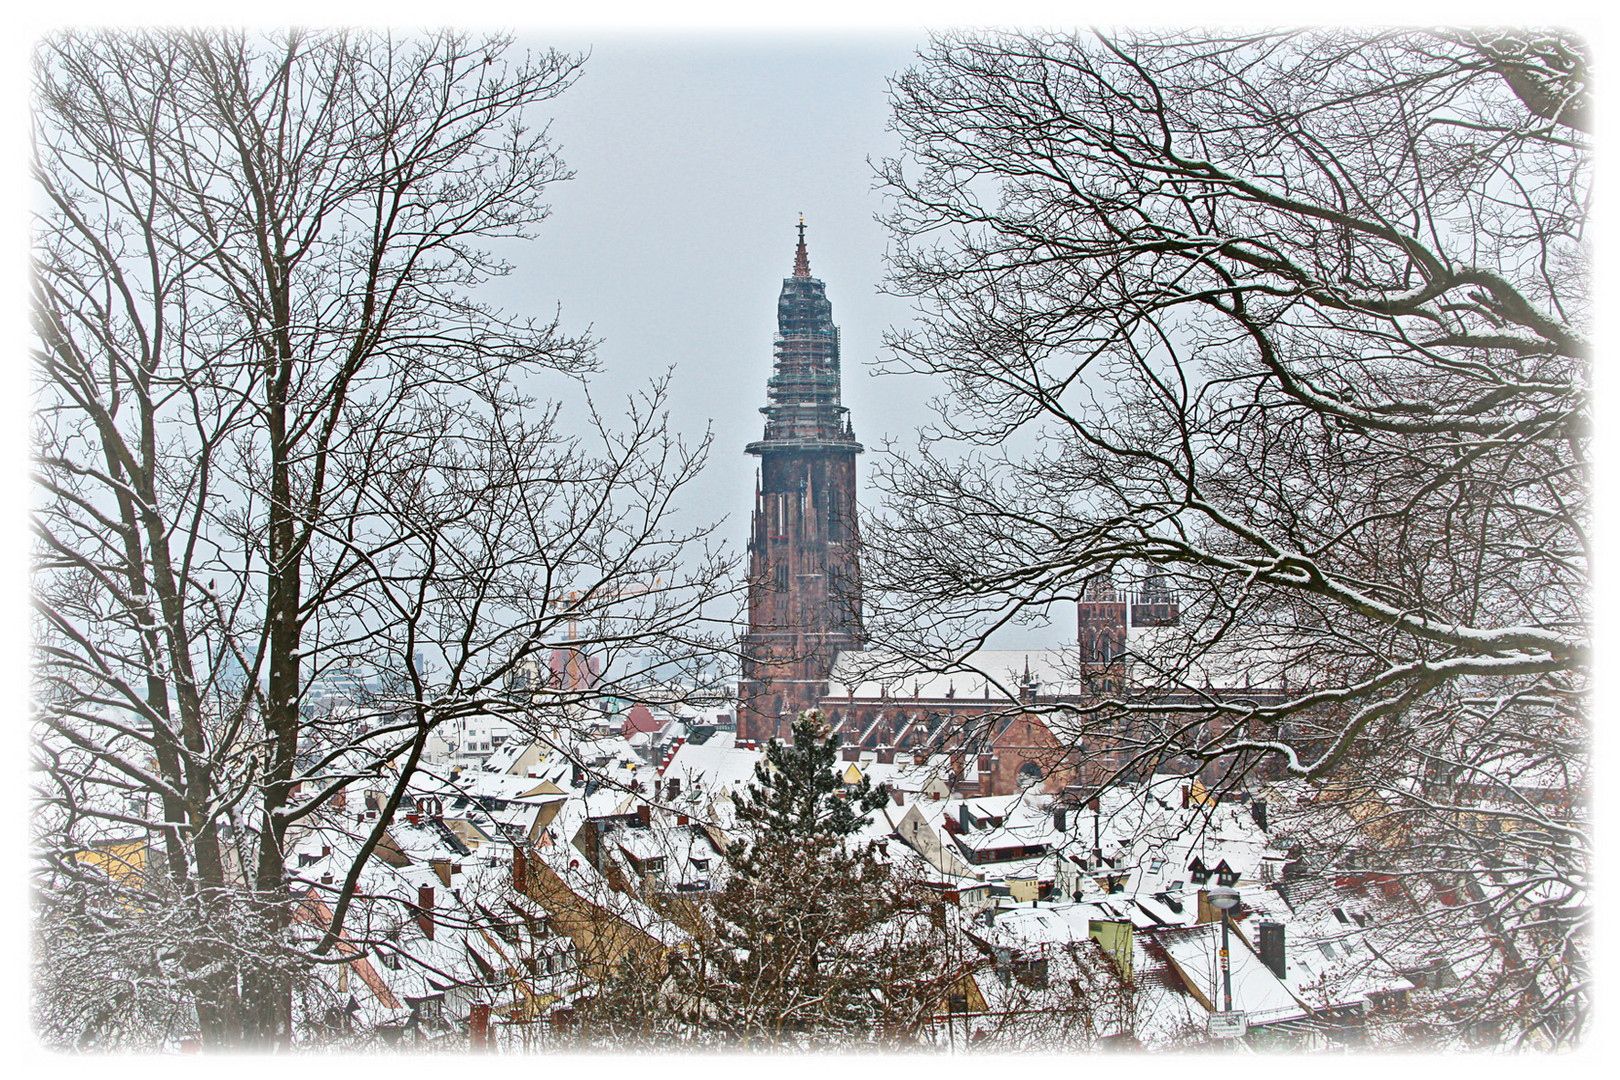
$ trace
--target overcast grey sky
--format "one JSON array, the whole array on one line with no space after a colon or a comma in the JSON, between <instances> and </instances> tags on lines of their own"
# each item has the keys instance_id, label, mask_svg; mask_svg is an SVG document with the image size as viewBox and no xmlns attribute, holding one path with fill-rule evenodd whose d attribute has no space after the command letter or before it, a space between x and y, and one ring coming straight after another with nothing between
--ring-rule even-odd
<instances>
[{"instance_id":1,"label":"overcast grey sky","mask_svg":"<svg viewBox=\"0 0 1620 1080\"><path fill-rule=\"evenodd\" d=\"M916 42L892 37L555 35L522 41L592 51L582 79L554 105L553 135L576 178L554 189L553 214L536 241L512 255L519 267L498 294L504 306L542 311L559 301L566 326L590 325L601 339L599 396L677 367L672 413L683 431L699 432L711 420L717 435L714 457L699 496L719 509L736 510L728 534L743 539L754 464L741 448L760 434L778 291L791 270L798 213L804 212L813 274L824 279L843 338L846 398L859 436L868 443L915 426L921 415L910 399L918 389L867 375L885 325L906 318L905 304L877 294L886 237L872 216L882 207L867 159L894 147L886 123L885 77L908 63Z\"/></svg>"},{"instance_id":2,"label":"overcast grey sky","mask_svg":"<svg viewBox=\"0 0 1620 1080\"><path fill-rule=\"evenodd\" d=\"M825 281L842 337L844 396L859 438L869 447L860 464L865 503L874 497L865 480L885 436L905 442L928 416L924 402L937 390L916 377L871 377L884 329L910 317L906 302L878 294L887 235L873 217L884 208L869 162L898 149L887 123L886 79L910 64L923 34L641 34L566 32L521 35L520 45L591 51L580 82L553 105L553 135L576 178L555 188L553 217L542 226L537 241L512 252L519 269L492 294L506 308L547 314L559 302L566 327L595 331L605 372L594 384L599 403L674 366L672 417L679 428L695 435L712 423L716 438L709 467L683 507L695 517L728 517L721 533L738 548L745 544L756 460L742 453L744 444L760 437L778 291L791 269L798 214L804 212L812 272ZM1065 621L1052 636L1019 632L1005 646L1061 644L1074 636Z\"/></svg>"}]
</instances>

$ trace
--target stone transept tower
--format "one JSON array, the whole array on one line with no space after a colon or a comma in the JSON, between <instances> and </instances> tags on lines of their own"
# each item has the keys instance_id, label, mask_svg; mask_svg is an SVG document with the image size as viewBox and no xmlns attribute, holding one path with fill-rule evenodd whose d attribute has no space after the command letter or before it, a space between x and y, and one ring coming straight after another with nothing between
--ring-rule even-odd
<instances>
[{"instance_id":1,"label":"stone transept tower","mask_svg":"<svg viewBox=\"0 0 1620 1080\"><path fill-rule=\"evenodd\" d=\"M744 639L738 738L759 740L788 735L793 717L822 698L836 653L863 648L866 640L861 619L860 547L857 525L856 455L862 452L841 400L839 336L822 280L811 277L801 218L793 272L784 282L779 299L773 375L768 379L764 437L745 448L760 459L749 551L748 631Z\"/></svg>"}]
</instances>

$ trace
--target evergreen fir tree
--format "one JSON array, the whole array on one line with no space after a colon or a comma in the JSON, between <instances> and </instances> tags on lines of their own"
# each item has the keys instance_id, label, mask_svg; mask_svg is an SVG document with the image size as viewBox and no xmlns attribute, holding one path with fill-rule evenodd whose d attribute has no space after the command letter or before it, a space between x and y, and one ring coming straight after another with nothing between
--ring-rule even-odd
<instances>
[{"instance_id":1,"label":"evergreen fir tree","mask_svg":"<svg viewBox=\"0 0 1620 1080\"><path fill-rule=\"evenodd\" d=\"M767 840L797 839L817 843L842 841L862 828L873 812L889 798L886 786L873 788L867 776L846 793L839 765L839 737L827 735L827 726L817 711L803 713L793 722L791 746L774 740L767 744L766 759L756 766L754 779L738 804L738 821L761 834L753 848L756 852ZM743 851L728 853L728 859L747 858L750 846L740 841Z\"/></svg>"},{"instance_id":2,"label":"evergreen fir tree","mask_svg":"<svg viewBox=\"0 0 1620 1080\"><path fill-rule=\"evenodd\" d=\"M794 721L792 745L772 742L737 810L738 821L750 833L725 852L730 874L714 905L715 934L706 951L702 996L713 1002L732 1035L777 1043L796 1035L803 1039L873 1031L881 995L874 994L876 966L861 948L889 915L882 865L872 842L848 843L889 796L885 786L874 788L866 778L846 791L838 765L838 739L827 735L819 714L810 712Z\"/></svg>"}]
</instances>

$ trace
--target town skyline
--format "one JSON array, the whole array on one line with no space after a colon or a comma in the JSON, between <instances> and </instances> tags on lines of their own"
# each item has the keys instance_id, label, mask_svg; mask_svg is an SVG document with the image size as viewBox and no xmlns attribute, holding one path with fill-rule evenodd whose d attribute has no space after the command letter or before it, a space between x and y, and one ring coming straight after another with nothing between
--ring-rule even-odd
<instances>
[{"instance_id":1,"label":"town skyline","mask_svg":"<svg viewBox=\"0 0 1620 1080\"><path fill-rule=\"evenodd\" d=\"M33 124L32 897L36 1033L62 1051L726 1049L1142 1050L1571 1049L1591 1032L1592 431L1593 45L1560 29L937 31L904 60L892 40L546 41L455 30L62 30L38 43Z\"/></svg>"}]
</instances>

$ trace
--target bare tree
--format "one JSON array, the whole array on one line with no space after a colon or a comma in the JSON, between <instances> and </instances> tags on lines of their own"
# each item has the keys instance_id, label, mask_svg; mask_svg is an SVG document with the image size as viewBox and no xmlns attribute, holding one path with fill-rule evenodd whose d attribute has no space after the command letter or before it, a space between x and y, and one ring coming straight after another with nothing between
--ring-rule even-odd
<instances>
[{"instance_id":1,"label":"bare tree","mask_svg":"<svg viewBox=\"0 0 1620 1080\"><path fill-rule=\"evenodd\" d=\"M144 986L178 988L209 1045L287 1043L294 981L332 952L364 868L419 766L428 735L448 720L493 711L543 731L610 686L576 680L513 692L523 673L562 643L619 664L641 650L690 656L706 647L701 618L726 569L697 533L670 530L671 499L698 470L708 443L685 446L665 428L662 383L631 399L623 424L602 417L583 390L593 344L550 321L511 320L476 299L479 284L507 270L489 241L527 237L546 214L545 191L568 175L531 110L571 85L581 60L553 52L513 60L506 39L445 33L400 40L378 33L67 33L44 42L36 60L35 177L43 207L36 224L36 703L41 901L56 920L40 954L47 967L65 936L125 937L163 970ZM313 953L291 949L287 829L337 812L350 779L386 775L391 792L346 878L327 899L335 916ZM312 684L340 677L366 689L334 713L311 708ZM534 396L545 377L572 397L573 428ZM127 838L150 842L151 858L104 855Z\"/></svg>"},{"instance_id":2,"label":"bare tree","mask_svg":"<svg viewBox=\"0 0 1620 1080\"><path fill-rule=\"evenodd\" d=\"M1420 844L1374 843L1362 854L1419 890L1444 877L1473 898L1453 917L1490 945L1496 961L1476 966L1479 1007L1497 1010L1505 1034L1562 1043L1581 1031L1585 994L1585 784L1588 677L1588 365L1586 46L1563 33L1318 32L943 36L893 85L893 122L906 151L881 167L892 202L892 292L916 299L924 319L892 338L893 368L943 376L951 393L916 454L888 459L885 518L866 528L869 582L899 614L887 631L913 651L960 651L997 627L1121 579L1179 593L1181 625L1133 635L1129 675L1052 722L1119 775L1179 765L1238 784L1257 771L1336 791L1339 807L1376 805ZM1501 821L1488 839L1459 827L1482 812Z\"/></svg>"}]
</instances>

